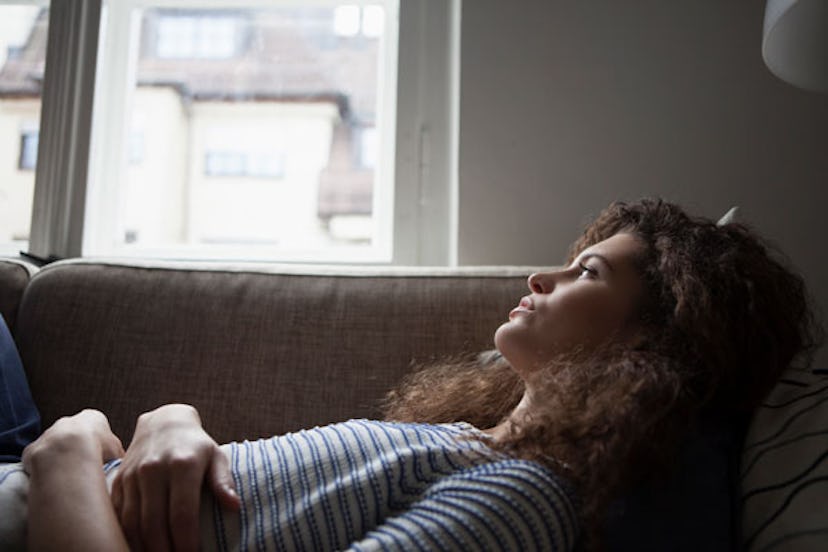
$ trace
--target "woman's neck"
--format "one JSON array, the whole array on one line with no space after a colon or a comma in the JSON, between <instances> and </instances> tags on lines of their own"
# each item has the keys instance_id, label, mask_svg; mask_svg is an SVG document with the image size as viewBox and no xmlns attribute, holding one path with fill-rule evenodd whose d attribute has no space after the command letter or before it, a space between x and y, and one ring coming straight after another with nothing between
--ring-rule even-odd
<instances>
[{"instance_id":1,"label":"woman's neck","mask_svg":"<svg viewBox=\"0 0 828 552\"><path fill-rule=\"evenodd\" d=\"M499 441L505 438L511 433L512 429L517 423L521 419L530 411L532 402L530 390L527 388L521 400L511 413L499 423L495 426L481 431L492 437L495 441Z\"/></svg>"}]
</instances>

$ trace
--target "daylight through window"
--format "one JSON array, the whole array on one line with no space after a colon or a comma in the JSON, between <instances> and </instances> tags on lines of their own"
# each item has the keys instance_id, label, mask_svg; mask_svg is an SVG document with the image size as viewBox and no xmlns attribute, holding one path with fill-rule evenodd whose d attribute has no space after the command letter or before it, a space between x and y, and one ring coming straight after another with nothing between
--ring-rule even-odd
<instances>
[{"instance_id":1,"label":"daylight through window","mask_svg":"<svg viewBox=\"0 0 828 552\"><path fill-rule=\"evenodd\" d=\"M39 124L41 108L41 85L45 59L45 43L32 44L29 38L35 35L46 37L48 26L48 6L3 4L0 8L0 145L0 244L0 254L16 255L20 250L26 250L29 234L39 138Z\"/></svg>"},{"instance_id":2,"label":"daylight through window","mask_svg":"<svg viewBox=\"0 0 828 552\"><path fill-rule=\"evenodd\" d=\"M386 51L396 38L386 36L386 19L394 16L394 2L341 6L307 3L262 8L166 7L160 3L141 9L133 40L108 33L103 34L101 47L109 64L103 63L99 76L103 83L96 95L94 148L92 154L93 192L118 198L119 210L94 210L86 217L98 217L99 239L90 242L90 252L152 254L169 250L173 256L353 260L390 256L390 227L381 228L376 209L392 209L389 176L393 163L393 145L387 102L396 89L382 77L397 58ZM113 147L121 151L122 162L112 163ZM118 17L116 8L108 17Z\"/></svg>"}]
</instances>

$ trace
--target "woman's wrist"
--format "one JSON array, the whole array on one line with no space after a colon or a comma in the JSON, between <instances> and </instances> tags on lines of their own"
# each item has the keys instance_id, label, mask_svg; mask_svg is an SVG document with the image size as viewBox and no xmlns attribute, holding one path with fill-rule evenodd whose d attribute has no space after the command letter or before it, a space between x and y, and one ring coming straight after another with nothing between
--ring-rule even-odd
<instances>
[{"instance_id":1,"label":"woman's wrist","mask_svg":"<svg viewBox=\"0 0 828 552\"><path fill-rule=\"evenodd\" d=\"M92 433L70 429L65 431L53 432L32 444L24 451L23 458L24 469L31 475L60 466L65 467L71 466L76 467L86 464L100 466L102 459L101 445Z\"/></svg>"},{"instance_id":2,"label":"woman's wrist","mask_svg":"<svg viewBox=\"0 0 828 552\"><path fill-rule=\"evenodd\" d=\"M143 413L139 416L137 421L139 425L148 424L152 424L157 427L172 426L194 426L202 427L201 419L195 407L185 404L167 404L159 407L154 410Z\"/></svg>"},{"instance_id":3,"label":"woman's wrist","mask_svg":"<svg viewBox=\"0 0 828 552\"><path fill-rule=\"evenodd\" d=\"M50 469L56 466L78 468L83 465L93 466L99 470L103 461L123 456L124 451L120 440L112 433L105 415L98 411L87 409L73 416L61 418L50 427L35 441L25 448L22 459L25 470L30 474Z\"/></svg>"}]
</instances>

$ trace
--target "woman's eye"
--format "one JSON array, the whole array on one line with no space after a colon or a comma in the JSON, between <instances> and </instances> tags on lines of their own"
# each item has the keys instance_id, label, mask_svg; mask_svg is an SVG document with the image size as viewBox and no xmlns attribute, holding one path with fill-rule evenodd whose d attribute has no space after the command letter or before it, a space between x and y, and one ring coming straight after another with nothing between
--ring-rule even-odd
<instances>
[{"instance_id":1,"label":"woman's eye","mask_svg":"<svg viewBox=\"0 0 828 552\"><path fill-rule=\"evenodd\" d=\"M579 268L582 270L579 277L584 278L593 278L597 277L598 273L596 269L589 267L583 263L579 263Z\"/></svg>"}]
</instances>

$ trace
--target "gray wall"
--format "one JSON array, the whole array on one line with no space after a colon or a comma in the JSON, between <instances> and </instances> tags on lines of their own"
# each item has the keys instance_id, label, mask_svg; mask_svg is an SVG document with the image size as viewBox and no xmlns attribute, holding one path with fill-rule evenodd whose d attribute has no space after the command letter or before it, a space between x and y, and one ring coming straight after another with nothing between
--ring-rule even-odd
<instances>
[{"instance_id":1,"label":"gray wall","mask_svg":"<svg viewBox=\"0 0 828 552\"><path fill-rule=\"evenodd\" d=\"M463 3L459 175L459 264L547 264L557 262L588 217L613 200L655 195L681 203L694 213L717 218L733 205L741 206L741 221L750 223L779 246L805 276L821 310L828 313L828 260L824 243L828 226L828 95L801 91L774 78L762 63L761 43L764 3L757 0L627 0L537 1L469 0ZM828 368L828 354L822 353L819 365Z\"/></svg>"}]
</instances>

